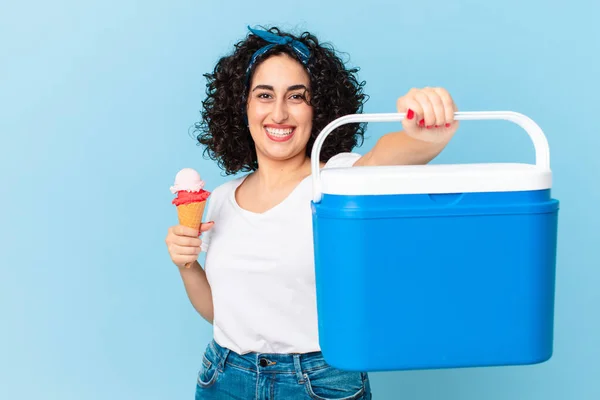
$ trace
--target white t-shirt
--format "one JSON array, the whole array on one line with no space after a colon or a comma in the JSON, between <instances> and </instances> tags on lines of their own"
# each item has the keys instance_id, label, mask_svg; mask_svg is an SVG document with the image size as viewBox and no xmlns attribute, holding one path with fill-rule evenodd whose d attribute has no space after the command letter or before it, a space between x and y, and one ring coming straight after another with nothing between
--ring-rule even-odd
<instances>
[{"instance_id":1,"label":"white t-shirt","mask_svg":"<svg viewBox=\"0 0 600 400\"><path fill-rule=\"evenodd\" d=\"M254 213L241 208L235 198L235 190L244 180L245 176L225 183L214 190L209 198L205 221L215 221L213 228L202 235L202 250L206 251L205 270L212 291L214 311L214 338L217 343L240 354L251 352L270 353L300 353L319 351L311 204L312 194L312 177L308 176L280 203L264 213ZM342 153L332 157L324 167L351 167L361 156L356 153Z\"/></svg>"}]
</instances>

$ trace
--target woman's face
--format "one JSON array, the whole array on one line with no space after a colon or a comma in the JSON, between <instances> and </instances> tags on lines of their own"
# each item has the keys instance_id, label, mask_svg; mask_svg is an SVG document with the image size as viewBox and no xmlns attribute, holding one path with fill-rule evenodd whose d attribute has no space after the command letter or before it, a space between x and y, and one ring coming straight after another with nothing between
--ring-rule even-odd
<instances>
[{"instance_id":1,"label":"woman's face","mask_svg":"<svg viewBox=\"0 0 600 400\"><path fill-rule=\"evenodd\" d=\"M282 161L305 153L305 148L310 137L312 128L313 110L306 102L310 83L308 75L300 63L287 55L281 54L269 58L261 63L256 69L252 79L249 91L247 109L248 122L251 135L256 145L256 149L259 160L264 157L274 160Z\"/></svg>"}]
</instances>

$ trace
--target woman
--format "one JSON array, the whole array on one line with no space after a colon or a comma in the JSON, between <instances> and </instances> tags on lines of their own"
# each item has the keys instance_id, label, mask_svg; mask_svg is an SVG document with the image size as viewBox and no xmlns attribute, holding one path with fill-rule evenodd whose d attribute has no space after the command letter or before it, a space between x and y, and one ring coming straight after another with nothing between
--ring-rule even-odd
<instances>
[{"instance_id":1,"label":"woman","mask_svg":"<svg viewBox=\"0 0 600 400\"><path fill-rule=\"evenodd\" d=\"M214 338L206 348L198 376L196 399L371 399L371 392L367 373L340 371L328 365L321 355L318 340L311 216L310 153L316 136L331 121L344 115L361 112L366 96L356 78L357 69L347 69L332 48L323 45L310 33L297 37L272 27L269 31L254 30L236 46L232 54L221 59L208 77L207 92L197 140L228 174L244 171L250 173L222 185L214 190L209 201L206 220L199 232L180 225L170 228L166 240L171 258L178 267L191 302L199 314L214 325ZM325 142L321 152L322 168L427 163L444 148L459 125L453 118L456 107L447 91L440 88L411 89L397 101L398 112L407 112L402 131L382 136L365 156L350 152L363 137L364 128L361 124L345 125L335 130ZM204 270L197 261L200 251L207 251ZM193 261L191 269L183 267Z\"/></svg>"}]
</instances>

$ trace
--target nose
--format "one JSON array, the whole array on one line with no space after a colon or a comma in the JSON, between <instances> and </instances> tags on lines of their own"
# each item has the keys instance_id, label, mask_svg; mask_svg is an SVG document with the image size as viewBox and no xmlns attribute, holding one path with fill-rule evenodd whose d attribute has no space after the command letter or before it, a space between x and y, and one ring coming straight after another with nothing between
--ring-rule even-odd
<instances>
[{"instance_id":1,"label":"nose","mask_svg":"<svg viewBox=\"0 0 600 400\"><path fill-rule=\"evenodd\" d=\"M279 100L275 103L274 108L272 112L272 118L274 123L281 123L285 121L288 117L288 113L287 106L285 99L277 99Z\"/></svg>"}]
</instances>

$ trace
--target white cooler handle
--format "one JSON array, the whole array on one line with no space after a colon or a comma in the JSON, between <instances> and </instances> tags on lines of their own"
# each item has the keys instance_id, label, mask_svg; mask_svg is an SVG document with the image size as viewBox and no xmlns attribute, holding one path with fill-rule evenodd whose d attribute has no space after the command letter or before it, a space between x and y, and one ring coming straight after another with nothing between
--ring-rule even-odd
<instances>
[{"instance_id":1,"label":"white cooler handle","mask_svg":"<svg viewBox=\"0 0 600 400\"><path fill-rule=\"evenodd\" d=\"M549 146L546 138L542 130L535 122L525 115L516 112L506 111L479 111L475 112L457 112L453 115L455 120L507 120L515 123L524 129L529 135L534 144L536 157L536 167L545 171L550 171ZM405 118L406 113L377 113L373 114L352 114L341 117L328 124L319 134L314 143L311 154L311 162L313 185L313 201L316 203L320 202L322 197L320 173L320 153L323 143L329 134L335 129L344 124L362 122L389 122L400 121Z\"/></svg>"}]
</instances>

